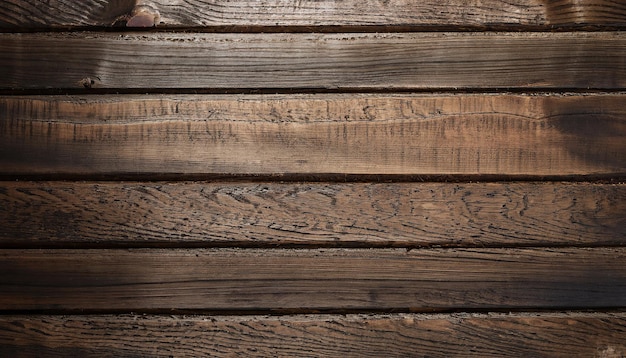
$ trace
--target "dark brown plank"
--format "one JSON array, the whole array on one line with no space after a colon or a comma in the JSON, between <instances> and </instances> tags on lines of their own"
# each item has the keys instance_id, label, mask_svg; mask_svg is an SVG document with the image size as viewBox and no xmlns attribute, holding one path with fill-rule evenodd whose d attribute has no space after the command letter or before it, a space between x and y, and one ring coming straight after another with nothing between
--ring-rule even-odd
<instances>
[{"instance_id":1,"label":"dark brown plank","mask_svg":"<svg viewBox=\"0 0 626 358\"><path fill-rule=\"evenodd\" d=\"M240 317L224 316L153 316L147 315L95 316L0 316L0 355L8 357L59 356L104 357L251 356L268 357L329 357L333 356L364 357L404 357L408 356L447 357L589 357L616 358L626 354L626 316L622 313L521 313L517 314L488 314L421 315L413 314L379 315L259 316Z\"/></svg>"},{"instance_id":2,"label":"dark brown plank","mask_svg":"<svg viewBox=\"0 0 626 358\"><path fill-rule=\"evenodd\" d=\"M547 183L456 184L444 183L331 184L319 183L294 184L260 183L99 183L64 182L1 182L0 190L0 246L9 247L55 246L68 244L129 245L188 244L262 246L286 245L361 246L419 246L442 245L448 246L589 245L621 245L626 243L626 185Z\"/></svg>"},{"instance_id":3,"label":"dark brown plank","mask_svg":"<svg viewBox=\"0 0 626 358\"><path fill-rule=\"evenodd\" d=\"M534 249L432 249L428 250L380 249L269 250L235 249L190 250L161 249L103 250L0 250L0 310L71 310L135 312L145 310L170 312L174 310L296 310L387 310L492 309L617 308L626 306L626 248Z\"/></svg>"},{"instance_id":4,"label":"dark brown plank","mask_svg":"<svg viewBox=\"0 0 626 358\"><path fill-rule=\"evenodd\" d=\"M623 175L626 171L626 98L623 94L601 95L392 95L325 94L321 95L92 96L14 97L0 98L0 175L6 176L47 175L123 175L163 173L176 174L312 174L485 175L565 176L570 175Z\"/></svg>"},{"instance_id":5,"label":"dark brown plank","mask_svg":"<svg viewBox=\"0 0 626 358\"><path fill-rule=\"evenodd\" d=\"M5 0L0 3L0 29L27 28L51 28L79 26L123 26L129 21L129 26L188 27L231 26L401 26L520 27L588 25L603 25L624 26L626 22L626 5L620 1L604 0L563 0L559 1L539 0L522 0L511 2L500 0L488 0L477 2L457 0L395 0L389 1L359 0L340 1L332 0L289 2L278 0L269 0L252 4L244 0L235 0L219 2L204 0L197 1L143 0L83 0L79 2L71 0L42 1L34 0ZM137 22L140 17L147 17L143 22Z\"/></svg>"},{"instance_id":6,"label":"dark brown plank","mask_svg":"<svg viewBox=\"0 0 626 358\"><path fill-rule=\"evenodd\" d=\"M619 32L563 33L344 33L340 34L272 33L268 34L224 33L58 33L0 34L0 89L22 88L27 89L141 88L156 89L170 88L255 89L308 89L313 88L332 89L515 88L586 88L617 89L626 88L626 33Z\"/></svg>"}]
</instances>

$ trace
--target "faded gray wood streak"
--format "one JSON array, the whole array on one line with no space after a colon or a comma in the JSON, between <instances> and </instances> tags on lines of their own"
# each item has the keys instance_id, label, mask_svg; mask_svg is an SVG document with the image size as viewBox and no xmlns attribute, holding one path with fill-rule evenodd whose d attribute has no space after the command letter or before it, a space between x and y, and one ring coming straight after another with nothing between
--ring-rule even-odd
<instances>
[{"instance_id":1,"label":"faded gray wood streak","mask_svg":"<svg viewBox=\"0 0 626 358\"><path fill-rule=\"evenodd\" d=\"M426 249L408 251L403 249L244 250L240 249L186 250L167 249L103 250L0 250L0 310L122 310L126 311L187 309L196 310L356 310L509 309L619 308L626 306L626 248L510 249Z\"/></svg>"},{"instance_id":2,"label":"faded gray wood streak","mask_svg":"<svg viewBox=\"0 0 626 358\"><path fill-rule=\"evenodd\" d=\"M301 95L151 96L7 97L0 99L0 111L5 114L0 123L0 174L11 175L46 174L143 174L162 173L193 174L292 174L302 173L381 174L409 174L580 175L610 174L623 175L626 171L626 117L623 94L611 95L534 96L512 95Z\"/></svg>"},{"instance_id":3,"label":"faded gray wood streak","mask_svg":"<svg viewBox=\"0 0 626 358\"><path fill-rule=\"evenodd\" d=\"M217 316L152 316L148 315L82 316L0 316L0 355L9 357L49 356L53 355L91 357L148 356L152 357L191 356L327 357L331 356L378 357L422 356L435 357L528 357L532 356L569 357L598 357L611 358L626 355L626 316L622 313L569 313L565 314L545 313L505 314L476 314L428 315L410 314L384 315L248 316L231 317Z\"/></svg>"},{"instance_id":4,"label":"faded gray wood streak","mask_svg":"<svg viewBox=\"0 0 626 358\"><path fill-rule=\"evenodd\" d=\"M516 88L594 88L613 89L626 87L626 34L621 32L565 33L352 33L335 34L141 33L40 33L0 34L0 89L91 88L189 88L231 89L236 88L341 89Z\"/></svg>"},{"instance_id":5,"label":"faded gray wood streak","mask_svg":"<svg viewBox=\"0 0 626 358\"><path fill-rule=\"evenodd\" d=\"M84 244L97 244L104 247L108 244L151 245L162 243L182 245L203 243L225 245L320 245L417 246L440 245L468 246L521 245L623 245L626 240L626 185L546 183L463 184L441 183L332 184L316 183L301 184L253 183L145 183L5 182L0 184L0 245L22 246Z\"/></svg>"},{"instance_id":6,"label":"faded gray wood streak","mask_svg":"<svg viewBox=\"0 0 626 358\"><path fill-rule=\"evenodd\" d=\"M611 25L624 26L626 22L626 5L619 1L602 0L564 1L536 0L520 0L513 2L498 0L469 1L455 0L392 0L388 1L366 0L344 0L300 1L270 0L252 3L244 0L216 1L188 1L155 0L149 1L123 0L83 0L79 2L71 0L42 1L34 0L5 0L0 3L0 29L84 26L104 26L123 25L131 16L136 3L147 4L158 14L156 25L170 27L225 26L452 26L468 27L497 26L565 26L577 24L592 25Z\"/></svg>"}]
</instances>

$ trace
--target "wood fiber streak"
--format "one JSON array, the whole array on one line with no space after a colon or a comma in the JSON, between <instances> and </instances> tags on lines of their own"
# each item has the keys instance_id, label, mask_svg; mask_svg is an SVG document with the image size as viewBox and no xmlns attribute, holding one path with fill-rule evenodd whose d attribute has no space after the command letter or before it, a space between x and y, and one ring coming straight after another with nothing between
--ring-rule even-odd
<instances>
[{"instance_id":1,"label":"wood fiber streak","mask_svg":"<svg viewBox=\"0 0 626 358\"><path fill-rule=\"evenodd\" d=\"M92 316L0 316L0 354L11 357L52 356L113 357L143 356L160 357L183 356L253 356L326 357L338 355L352 357L389 357L412 356L445 357L509 357L532 356L568 357L577 356L611 358L626 354L626 317L623 313L569 314L541 314L480 315L476 314L434 315L405 314L399 315L331 315L274 317L260 316L238 317L206 316L138 316L134 315Z\"/></svg>"},{"instance_id":2,"label":"wood fiber streak","mask_svg":"<svg viewBox=\"0 0 626 358\"><path fill-rule=\"evenodd\" d=\"M51 88L74 89L97 88L124 89L304 89L371 89L490 88L577 88L620 89L626 87L626 33L619 32L517 33L386 33L296 34L276 33L267 34L211 33L36 33L0 34L0 89L46 89Z\"/></svg>"},{"instance_id":3,"label":"wood fiber streak","mask_svg":"<svg viewBox=\"0 0 626 358\"><path fill-rule=\"evenodd\" d=\"M463 27L506 26L626 25L626 5L619 1L605 0L560 1L546 0L522 0L513 2L498 0L471 1L453 0L392 0L388 1L362 0L334 1L330 0L293 2L282 0L271 0L253 3L244 0L224 1L218 2L205 0L197 1L185 0L181 1L161 0L144 1L128 0L85 0L78 2L71 0L60 0L43 2L36 0L5 0L0 3L0 29L31 28L65 28L75 26L123 26L132 15L136 3L146 5L157 15L155 23L156 27L261 26L457 26Z\"/></svg>"},{"instance_id":4,"label":"wood fiber streak","mask_svg":"<svg viewBox=\"0 0 626 358\"><path fill-rule=\"evenodd\" d=\"M392 249L258 250L224 249L202 250L151 249L119 250L0 250L0 309L4 311L19 310L66 310L100 312L107 310L130 312L144 310L170 312L174 310L331 310L354 309L359 310L516 309L617 308L626 306L626 248L598 248L556 249L445 249L418 250Z\"/></svg>"},{"instance_id":5,"label":"wood fiber streak","mask_svg":"<svg viewBox=\"0 0 626 358\"><path fill-rule=\"evenodd\" d=\"M440 183L354 183L348 184L206 183L198 182L169 184L164 183L2 182L0 188L0 246L12 247L45 245L51 247L72 244L97 244L104 247L108 244L145 245L167 244L183 245L198 244L258 246L290 245L359 246L443 246L596 245L625 245L626 239L626 185L548 183L462 184Z\"/></svg>"},{"instance_id":6,"label":"wood fiber streak","mask_svg":"<svg viewBox=\"0 0 626 358\"><path fill-rule=\"evenodd\" d=\"M626 113L623 94L558 96L494 95L244 95L158 96L6 97L0 99L0 174L7 176L34 175L123 175L160 173L179 174L314 174L327 173L356 174L549 175L618 175L626 173Z\"/></svg>"},{"instance_id":7,"label":"wood fiber streak","mask_svg":"<svg viewBox=\"0 0 626 358\"><path fill-rule=\"evenodd\" d=\"M83 0L79 1L67 0L54 0L50 1L32 0L3 0L0 4L0 29L13 30L24 28L38 28L76 26L94 26L112 25L118 17L130 14L137 0Z\"/></svg>"}]
</instances>

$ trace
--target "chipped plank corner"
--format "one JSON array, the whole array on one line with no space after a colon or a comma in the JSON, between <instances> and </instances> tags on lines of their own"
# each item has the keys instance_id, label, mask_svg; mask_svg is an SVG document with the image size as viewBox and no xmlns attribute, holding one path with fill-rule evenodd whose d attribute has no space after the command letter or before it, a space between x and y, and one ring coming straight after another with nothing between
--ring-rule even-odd
<instances>
[{"instance_id":1,"label":"chipped plank corner","mask_svg":"<svg viewBox=\"0 0 626 358\"><path fill-rule=\"evenodd\" d=\"M626 36L626 5L621 1L597 0L441 1L437 0L201 1L137 0L5 0L0 3L0 357L99 356L300 356L625 357L626 353Z\"/></svg>"}]
</instances>

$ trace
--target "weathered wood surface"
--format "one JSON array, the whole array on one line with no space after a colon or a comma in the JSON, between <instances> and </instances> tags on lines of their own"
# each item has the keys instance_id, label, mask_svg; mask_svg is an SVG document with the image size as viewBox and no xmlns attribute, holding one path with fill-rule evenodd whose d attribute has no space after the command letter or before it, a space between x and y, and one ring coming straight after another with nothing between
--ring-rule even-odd
<instances>
[{"instance_id":1,"label":"weathered wood surface","mask_svg":"<svg viewBox=\"0 0 626 358\"><path fill-rule=\"evenodd\" d=\"M7 176L34 175L123 175L160 173L181 174L317 174L321 173L427 175L455 174L468 175L623 175L626 171L626 111L624 94L559 96L491 95L358 95L325 94L321 95L125 96L29 97L5 97L0 100L0 174Z\"/></svg>"},{"instance_id":2,"label":"weathered wood surface","mask_svg":"<svg viewBox=\"0 0 626 358\"><path fill-rule=\"evenodd\" d=\"M402 314L390 315L328 315L279 317L259 316L228 317L220 316L154 316L150 315L92 316L0 316L0 355L7 357L62 356L99 357L158 357L201 356L318 357L342 356L351 357L469 357L589 357L614 358L626 355L626 315L622 313L537 313L515 314L465 314L443 315Z\"/></svg>"},{"instance_id":3,"label":"weathered wood surface","mask_svg":"<svg viewBox=\"0 0 626 358\"><path fill-rule=\"evenodd\" d=\"M335 184L321 183L155 183L1 182L0 190L0 247L62 247L66 245L131 245L203 245L264 246L287 245L357 246L389 246L408 247L438 245L450 246L626 245L626 185L547 183L388 183L384 184L364 183Z\"/></svg>"},{"instance_id":4,"label":"weathered wood surface","mask_svg":"<svg viewBox=\"0 0 626 358\"><path fill-rule=\"evenodd\" d=\"M242 0L219 1L121 0L83 0L79 2L72 0L41 1L37 0L3 0L0 4L0 29L41 28L64 28L76 26L124 26L129 20L130 26L137 25L133 18L150 15L150 21L138 22L144 26L172 27L241 26L245 27L264 26L397 26L522 27L545 27L579 25L610 25L622 27L626 24L626 6L622 1L600 0L564 0L560 1L542 0L524 0L512 2L497 0L473 1L451 0L393 0L389 1L359 0L339 1L335 0L303 1L270 0L261 2L253 2Z\"/></svg>"},{"instance_id":5,"label":"weathered wood surface","mask_svg":"<svg viewBox=\"0 0 626 358\"><path fill-rule=\"evenodd\" d=\"M626 33L619 32L515 33L346 33L336 34L274 33L112 33L80 32L76 33L38 33L0 34L0 89L37 89L56 88L73 89L98 88L125 89L203 88L218 89L366 89L499 88L582 88L617 89L626 88Z\"/></svg>"},{"instance_id":6,"label":"weathered wood surface","mask_svg":"<svg viewBox=\"0 0 626 358\"><path fill-rule=\"evenodd\" d=\"M227 1L193 0L0 0L0 103L0 180L0 236L0 356L416 356L570 356L623 357L626 353L626 184L582 182L597 179L618 182L626 177L626 90L626 32L599 32L626 28L626 2L609 0L403 0ZM424 178L566 180L577 182L427 183L403 182L374 183L376 178L404 181ZM194 93L346 92L342 94L224 95L188 95ZM139 182L13 181L27 179L133 179ZM384 312L491 312L545 312L504 314L374 314ZM298 178L339 180L344 175L366 182L295 182ZM167 31L109 32L126 27L160 27ZM562 308L597 313L544 313ZM452 92L459 94L406 94L410 91ZM167 95L110 95L114 93L171 93ZM63 92L100 95L45 96ZM215 180L168 183L153 180ZM199 316L168 316L172 313L203 314ZM286 314L282 316L248 316L261 313Z\"/></svg>"},{"instance_id":7,"label":"weathered wood surface","mask_svg":"<svg viewBox=\"0 0 626 358\"><path fill-rule=\"evenodd\" d=\"M199 249L59 250L0 250L0 310L38 310L103 312L108 310L129 312L163 310L225 310L229 311L306 310L431 310L514 309L617 308L626 306L626 248L578 248L540 249L425 249L416 250L396 249L319 249L315 250Z\"/></svg>"}]
</instances>

